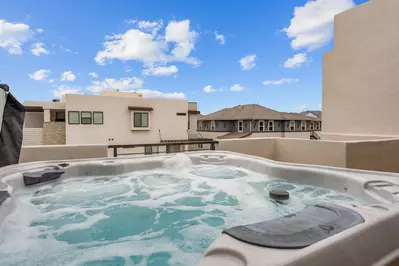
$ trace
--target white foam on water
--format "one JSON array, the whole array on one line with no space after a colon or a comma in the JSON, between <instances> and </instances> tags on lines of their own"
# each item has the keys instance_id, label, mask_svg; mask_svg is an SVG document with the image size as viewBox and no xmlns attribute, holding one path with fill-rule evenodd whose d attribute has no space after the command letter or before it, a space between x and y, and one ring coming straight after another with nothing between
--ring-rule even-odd
<instances>
[{"instance_id":1,"label":"white foam on water","mask_svg":"<svg viewBox=\"0 0 399 266\"><path fill-rule=\"evenodd\" d=\"M143 256L139 265L146 265L154 253L165 252L169 254L168 265L193 265L201 254L224 229L237 225L253 223L271 219L302 210L309 203L318 201L331 202L353 202L352 198L333 191L310 186L296 185L283 180L278 180L240 168L228 166L200 165L192 165L191 159L182 153L165 160L163 168L145 171L138 171L118 176L86 178L76 177L39 187L24 188L17 191L14 197L17 207L5 220L0 230L0 265L81 265L89 261L99 261L117 257L122 258L125 265L134 265L129 256ZM292 194L288 205L279 205L268 199L268 190L283 186ZM86 235L91 239L81 239Z\"/></svg>"}]
</instances>

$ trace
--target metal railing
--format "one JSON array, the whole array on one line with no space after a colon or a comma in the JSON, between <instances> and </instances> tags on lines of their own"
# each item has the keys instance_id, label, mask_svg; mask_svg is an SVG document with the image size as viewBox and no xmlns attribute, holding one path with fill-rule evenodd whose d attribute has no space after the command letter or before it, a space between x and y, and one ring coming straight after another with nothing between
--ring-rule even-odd
<instances>
[{"instance_id":1,"label":"metal railing","mask_svg":"<svg viewBox=\"0 0 399 266\"><path fill-rule=\"evenodd\" d=\"M174 153L191 151L208 150L215 150L216 146L219 142L214 140L208 139L201 140L198 139L194 140L188 140L178 141L180 140L172 141L165 141L158 143L134 144L113 145L109 145L108 148L113 150L113 157L118 157L118 155L146 155L166 153ZM133 149L136 148L144 148L144 152L133 152L119 153L117 149ZM187 149L185 148L190 145L197 145L198 149ZM164 147L164 150L160 150L159 147ZM209 148L205 147L209 144Z\"/></svg>"}]
</instances>

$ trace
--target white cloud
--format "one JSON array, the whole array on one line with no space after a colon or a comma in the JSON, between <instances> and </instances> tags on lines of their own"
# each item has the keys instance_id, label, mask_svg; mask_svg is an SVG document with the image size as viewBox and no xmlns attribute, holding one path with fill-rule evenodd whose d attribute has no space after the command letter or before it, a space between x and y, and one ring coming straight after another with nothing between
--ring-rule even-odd
<instances>
[{"instance_id":1,"label":"white cloud","mask_svg":"<svg viewBox=\"0 0 399 266\"><path fill-rule=\"evenodd\" d=\"M124 33L105 37L104 49L98 52L94 60L97 64L102 65L112 60L116 60L126 61L133 60L143 62L146 66L163 65L169 62L185 62L194 65L199 65L199 60L189 55L194 49L195 41L198 35L195 31L190 31L190 20L184 20L182 21L172 21L167 24L165 31L165 36L144 32L138 29L131 29Z\"/></svg>"},{"instance_id":2,"label":"white cloud","mask_svg":"<svg viewBox=\"0 0 399 266\"><path fill-rule=\"evenodd\" d=\"M163 21L161 20L157 21L138 21L138 25L139 29L144 30L142 31L147 31L151 32L151 34L155 35L158 31L159 30L161 29L163 25Z\"/></svg>"},{"instance_id":3,"label":"white cloud","mask_svg":"<svg viewBox=\"0 0 399 266\"><path fill-rule=\"evenodd\" d=\"M28 74L29 78L38 81L43 81L47 80L47 79L51 73L51 71L47 69L43 69L39 70L30 74Z\"/></svg>"},{"instance_id":4,"label":"white cloud","mask_svg":"<svg viewBox=\"0 0 399 266\"><path fill-rule=\"evenodd\" d=\"M72 71L66 71L62 73L60 79L62 81L66 81L71 82L75 81L76 77L73 73Z\"/></svg>"},{"instance_id":5,"label":"white cloud","mask_svg":"<svg viewBox=\"0 0 399 266\"><path fill-rule=\"evenodd\" d=\"M58 98L62 98L62 95L67 94L76 94L80 93L80 90L76 88L72 88L67 86L62 85L57 87L51 92L53 92L53 96Z\"/></svg>"},{"instance_id":6,"label":"white cloud","mask_svg":"<svg viewBox=\"0 0 399 266\"><path fill-rule=\"evenodd\" d=\"M92 81L92 84L87 88L88 90L96 93L100 92L104 90L116 90L125 91L135 89L141 89L144 83L144 82L141 78L135 77L131 77L133 78L120 78L122 79L107 78L102 81L97 81L99 80Z\"/></svg>"},{"instance_id":7,"label":"white cloud","mask_svg":"<svg viewBox=\"0 0 399 266\"><path fill-rule=\"evenodd\" d=\"M80 53L71 50L71 49L63 47L64 46L60 45L61 52L62 51L72 54L75 54L76 55Z\"/></svg>"},{"instance_id":8,"label":"white cloud","mask_svg":"<svg viewBox=\"0 0 399 266\"><path fill-rule=\"evenodd\" d=\"M207 86L203 88L204 92L209 93L215 92L217 90L213 89L214 88L210 85Z\"/></svg>"},{"instance_id":9,"label":"white cloud","mask_svg":"<svg viewBox=\"0 0 399 266\"><path fill-rule=\"evenodd\" d=\"M239 60L239 64L240 63L243 70L249 70L253 68L256 64L255 62L256 58L256 55L252 54L244 57Z\"/></svg>"},{"instance_id":10,"label":"white cloud","mask_svg":"<svg viewBox=\"0 0 399 266\"><path fill-rule=\"evenodd\" d=\"M296 107L297 111L301 111L299 112L306 110L310 108L311 107L305 104L301 105Z\"/></svg>"},{"instance_id":11,"label":"white cloud","mask_svg":"<svg viewBox=\"0 0 399 266\"><path fill-rule=\"evenodd\" d=\"M39 33L43 33L44 31L44 30L40 28L35 30L37 31L35 32Z\"/></svg>"},{"instance_id":12,"label":"white cloud","mask_svg":"<svg viewBox=\"0 0 399 266\"><path fill-rule=\"evenodd\" d=\"M230 91L234 91L239 92L245 90L245 87L241 86L243 85L238 84L234 84L230 89Z\"/></svg>"},{"instance_id":13,"label":"white cloud","mask_svg":"<svg viewBox=\"0 0 399 266\"><path fill-rule=\"evenodd\" d=\"M262 83L267 86L270 85L275 85L290 84L294 83L299 82L299 79L281 78L283 79L277 80L267 80Z\"/></svg>"},{"instance_id":14,"label":"white cloud","mask_svg":"<svg viewBox=\"0 0 399 266\"><path fill-rule=\"evenodd\" d=\"M48 54L50 53L46 50L45 45L44 43L34 43L32 46L31 53L36 56L40 56L42 54Z\"/></svg>"},{"instance_id":15,"label":"white cloud","mask_svg":"<svg viewBox=\"0 0 399 266\"><path fill-rule=\"evenodd\" d=\"M133 19L127 19L129 20L125 20L124 23L127 24L134 24L139 20Z\"/></svg>"},{"instance_id":16,"label":"white cloud","mask_svg":"<svg viewBox=\"0 0 399 266\"><path fill-rule=\"evenodd\" d=\"M143 96L149 98L157 98L174 99L185 99L185 94L181 92L165 93L155 90L138 90L135 92L143 93Z\"/></svg>"},{"instance_id":17,"label":"white cloud","mask_svg":"<svg viewBox=\"0 0 399 266\"><path fill-rule=\"evenodd\" d=\"M164 67L161 66L157 67L150 67L147 69L145 69L142 71L143 75L162 76L167 76L172 75L178 72L180 70L174 65L170 65L172 66Z\"/></svg>"},{"instance_id":18,"label":"white cloud","mask_svg":"<svg viewBox=\"0 0 399 266\"><path fill-rule=\"evenodd\" d=\"M22 50L21 46L30 38L32 34L29 25L22 23L10 23L4 20L0 19L0 47L6 49L9 54L17 55L22 54Z\"/></svg>"},{"instance_id":19,"label":"white cloud","mask_svg":"<svg viewBox=\"0 0 399 266\"><path fill-rule=\"evenodd\" d=\"M100 76L95 72L90 72L88 75L93 78L96 79Z\"/></svg>"},{"instance_id":20,"label":"white cloud","mask_svg":"<svg viewBox=\"0 0 399 266\"><path fill-rule=\"evenodd\" d=\"M219 35L216 31L214 34L215 34L215 40L219 41L220 43L220 44L224 45L225 43L225 39L224 35L220 34Z\"/></svg>"},{"instance_id":21,"label":"white cloud","mask_svg":"<svg viewBox=\"0 0 399 266\"><path fill-rule=\"evenodd\" d=\"M284 67L287 68L298 68L302 66L309 61L309 58L308 58L306 53L295 54L292 58L290 58L284 63Z\"/></svg>"},{"instance_id":22,"label":"white cloud","mask_svg":"<svg viewBox=\"0 0 399 266\"><path fill-rule=\"evenodd\" d=\"M296 7L294 11L294 15L288 28L283 29L289 38L293 39L291 43L292 48L296 49L305 48L312 50L319 48L330 42L333 37L333 28L334 16L339 13L356 6L353 0L309 0L304 6Z\"/></svg>"}]
</instances>

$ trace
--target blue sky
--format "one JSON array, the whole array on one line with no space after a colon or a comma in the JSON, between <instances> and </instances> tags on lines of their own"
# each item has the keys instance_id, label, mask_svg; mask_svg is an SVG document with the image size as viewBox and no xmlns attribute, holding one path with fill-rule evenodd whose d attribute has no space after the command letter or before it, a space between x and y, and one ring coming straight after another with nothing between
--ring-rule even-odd
<instances>
[{"instance_id":1,"label":"blue sky","mask_svg":"<svg viewBox=\"0 0 399 266\"><path fill-rule=\"evenodd\" d=\"M207 113L239 104L257 103L281 111L300 111L304 109L320 109L322 90L322 55L333 48L332 31L333 15L362 3L367 0L319 0L215 1L211 0L195 1L176 0L172 1L106 1L84 0L59 1L1 0L0 8L0 81L10 85L12 91L20 101L31 100L50 100L65 93L78 93L97 94L102 90L142 91L146 97L182 98L198 102L200 111Z\"/></svg>"}]
</instances>

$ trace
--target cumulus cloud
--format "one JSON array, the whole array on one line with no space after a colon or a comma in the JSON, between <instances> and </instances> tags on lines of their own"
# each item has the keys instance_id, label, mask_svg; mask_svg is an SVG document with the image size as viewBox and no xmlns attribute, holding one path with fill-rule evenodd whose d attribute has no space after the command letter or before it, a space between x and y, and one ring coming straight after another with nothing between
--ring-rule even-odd
<instances>
[{"instance_id":1,"label":"cumulus cloud","mask_svg":"<svg viewBox=\"0 0 399 266\"><path fill-rule=\"evenodd\" d=\"M247 56L246 56L240 59L239 62L243 70L249 70L253 68L256 64L255 62L256 58L256 55L252 54Z\"/></svg>"},{"instance_id":2,"label":"cumulus cloud","mask_svg":"<svg viewBox=\"0 0 399 266\"><path fill-rule=\"evenodd\" d=\"M150 90L146 89L144 90L137 90L136 92L142 93L144 97L151 98L157 98L174 99L185 99L185 94L181 92L178 92L166 93L155 90Z\"/></svg>"},{"instance_id":3,"label":"cumulus cloud","mask_svg":"<svg viewBox=\"0 0 399 266\"><path fill-rule=\"evenodd\" d=\"M28 74L29 78L38 81L46 81L51 73L51 71L47 69L40 69L42 70L38 70L30 74Z\"/></svg>"},{"instance_id":4,"label":"cumulus cloud","mask_svg":"<svg viewBox=\"0 0 399 266\"><path fill-rule=\"evenodd\" d=\"M267 80L262 83L267 86L270 85L277 85L290 84L294 83L299 82L299 79L281 78L283 79L277 80Z\"/></svg>"},{"instance_id":5,"label":"cumulus cloud","mask_svg":"<svg viewBox=\"0 0 399 266\"><path fill-rule=\"evenodd\" d=\"M242 85L238 84L234 84L230 89L230 91L234 91L238 92L243 91L245 90L245 86L244 88Z\"/></svg>"},{"instance_id":6,"label":"cumulus cloud","mask_svg":"<svg viewBox=\"0 0 399 266\"><path fill-rule=\"evenodd\" d=\"M80 53L71 50L71 49L63 47L64 46L60 45L60 50L64 52L66 52L72 54L78 55Z\"/></svg>"},{"instance_id":7,"label":"cumulus cloud","mask_svg":"<svg viewBox=\"0 0 399 266\"><path fill-rule=\"evenodd\" d=\"M158 31L159 30L161 29L163 25L163 21L161 20L157 21L138 21L138 25L139 29L144 30L142 31L147 31L151 32L151 34L155 35Z\"/></svg>"},{"instance_id":8,"label":"cumulus cloud","mask_svg":"<svg viewBox=\"0 0 399 266\"><path fill-rule=\"evenodd\" d=\"M58 98L62 98L63 95L68 94L76 94L80 93L80 90L76 88L72 88L67 86L62 85L53 89L53 96Z\"/></svg>"},{"instance_id":9,"label":"cumulus cloud","mask_svg":"<svg viewBox=\"0 0 399 266\"><path fill-rule=\"evenodd\" d=\"M174 65L170 65L172 66L162 67L164 66L154 67L150 67L147 69L145 69L142 71L143 75L154 76L167 76L172 75L178 72L180 70Z\"/></svg>"},{"instance_id":10,"label":"cumulus cloud","mask_svg":"<svg viewBox=\"0 0 399 266\"><path fill-rule=\"evenodd\" d=\"M294 15L288 28L283 29L289 38L293 39L291 43L292 48L296 49L305 48L309 50L314 50L323 46L329 43L333 37L333 28L334 16L339 13L349 9L355 6L354 0L309 0L302 6L296 7L294 11Z\"/></svg>"},{"instance_id":11,"label":"cumulus cloud","mask_svg":"<svg viewBox=\"0 0 399 266\"><path fill-rule=\"evenodd\" d=\"M295 54L292 58L290 58L284 63L284 67L287 68L298 68L302 66L309 61L309 59L306 53Z\"/></svg>"},{"instance_id":12,"label":"cumulus cloud","mask_svg":"<svg viewBox=\"0 0 399 266\"><path fill-rule=\"evenodd\" d=\"M190 56L195 47L195 42L198 35L194 30L190 30L190 20L184 20L182 21L173 21L169 22L165 29L165 36L145 32L139 29L131 29L122 34L107 36L104 45L104 49L98 52L94 60L100 65L106 64L108 62L113 60L130 61L128 60L140 61L148 66L165 64L169 62L185 62L194 65L199 65L199 60ZM141 25L149 27L149 22Z\"/></svg>"},{"instance_id":13,"label":"cumulus cloud","mask_svg":"<svg viewBox=\"0 0 399 266\"><path fill-rule=\"evenodd\" d=\"M75 81L76 77L73 73L72 71L66 71L62 73L60 79L62 81L66 81L71 82Z\"/></svg>"},{"instance_id":14,"label":"cumulus cloud","mask_svg":"<svg viewBox=\"0 0 399 266\"><path fill-rule=\"evenodd\" d=\"M95 72L90 72L88 75L93 78L96 79L99 77L97 73Z\"/></svg>"},{"instance_id":15,"label":"cumulus cloud","mask_svg":"<svg viewBox=\"0 0 399 266\"><path fill-rule=\"evenodd\" d=\"M225 36L221 34L218 34L217 32L213 33L215 34L215 40L219 41L220 43L220 44L224 45L225 43Z\"/></svg>"},{"instance_id":16,"label":"cumulus cloud","mask_svg":"<svg viewBox=\"0 0 399 266\"><path fill-rule=\"evenodd\" d=\"M36 56L40 56L42 54L48 54L50 53L46 50L45 45L44 43L34 43L32 46L31 53Z\"/></svg>"},{"instance_id":17,"label":"cumulus cloud","mask_svg":"<svg viewBox=\"0 0 399 266\"><path fill-rule=\"evenodd\" d=\"M135 89L139 89L143 87L144 81L140 78L136 77L132 77L130 78L120 78L122 79L107 78L101 81L97 80L91 82L93 83L86 89L95 93L96 93L100 92L104 90L116 90L125 91Z\"/></svg>"},{"instance_id":18,"label":"cumulus cloud","mask_svg":"<svg viewBox=\"0 0 399 266\"><path fill-rule=\"evenodd\" d=\"M29 26L29 25L22 23L11 23L4 20L0 19L0 47L7 50L9 54L16 55L22 54L22 50L21 46L33 35Z\"/></svg>"}]
</instances>

